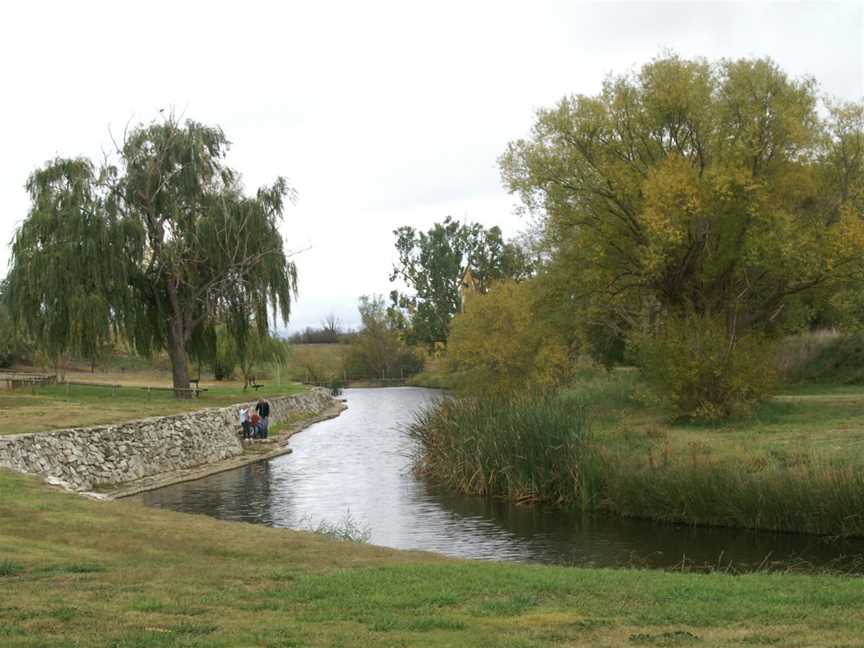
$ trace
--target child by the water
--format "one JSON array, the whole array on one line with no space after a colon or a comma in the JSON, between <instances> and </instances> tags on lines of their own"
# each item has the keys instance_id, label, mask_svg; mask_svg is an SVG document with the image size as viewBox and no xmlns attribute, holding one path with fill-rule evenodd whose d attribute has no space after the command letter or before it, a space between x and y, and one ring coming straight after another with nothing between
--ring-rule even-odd
<instances>
[{"instance_id":1,"label":"child by the water","mask_svg":"<svg viewBox=\"0 0 864 648\"><path fill-rule=\"evenodd\" d=\"M245 408L241 408L239 411L240 423L242 430L242 434L244 439L248 439L252 437L253 432L253 428L250 419L248 410Z\"/></svg>"}]
</instances>

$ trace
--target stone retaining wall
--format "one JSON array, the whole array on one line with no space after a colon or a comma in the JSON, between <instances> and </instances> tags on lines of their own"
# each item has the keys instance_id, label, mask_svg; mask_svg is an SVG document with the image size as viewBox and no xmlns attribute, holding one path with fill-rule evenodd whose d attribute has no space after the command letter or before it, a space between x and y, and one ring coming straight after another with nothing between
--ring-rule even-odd
<instances>
[{"instance_id":1,"label":"stone retaining wall","mask_svg":"<svg viewBox=\"0 0 864 648\"><path fill-rule=\"evenodd\" d=\"M0 436L0 466L21 472L40 475L71 490L90 490L96 485L121 483L160 473L219 461L242 453L243 448L238 436L239 424L238 411L242 404L227 407L126 422L113 425L6 436ZM269 399L271 425L293 415L315 416L332 405L334 401L325 389L313 389L298 395Z\"/></svg>"}]
</instances>

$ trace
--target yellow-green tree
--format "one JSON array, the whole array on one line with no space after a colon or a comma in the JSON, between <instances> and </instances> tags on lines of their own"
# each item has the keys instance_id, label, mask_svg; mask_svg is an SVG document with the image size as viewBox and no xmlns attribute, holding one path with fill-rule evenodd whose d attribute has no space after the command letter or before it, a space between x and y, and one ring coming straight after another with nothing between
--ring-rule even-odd
<instances>
[{"instance_id":1,"label":"yellow-green tree","mask_svg":"<svg viewBox=\"0 0 864 648\"><path fill-rule=\"evenodd\" d=\"M571 364L567 346L554 328L536 314L535 281L521 282L506 281L494 284L487 294L472 295L465 305L464 312L456 316L452 324L446 359L449 370L463 376L462 387L467 391L484 395L510 394L521 389L553 386L564 380L570 372Z\"/></svg>"},{"instance_id":2,"label":"yellow-green tree","mask_svg":"<svg viewBox=\"0 0 864 648\"><path fill-rule=\"evenodd\" d=\"M775 336L812 318L814 298L860 288L864 274L864 228L860 191L863 165L861 105L834 106L822 116L813 79L791 79L769 59L707 62L670 56L654 60L635 73L609 78L598 95L565 97L553 108L539 111L530 138L511 143L500 161L505 184L543 218L550 261L541 290L555 303L557 320L570 334L596 342L641 336L672 321L721 322L730 352L718 369L730 366L739 341L750 335Z\"/></svg>"}]
</instances>

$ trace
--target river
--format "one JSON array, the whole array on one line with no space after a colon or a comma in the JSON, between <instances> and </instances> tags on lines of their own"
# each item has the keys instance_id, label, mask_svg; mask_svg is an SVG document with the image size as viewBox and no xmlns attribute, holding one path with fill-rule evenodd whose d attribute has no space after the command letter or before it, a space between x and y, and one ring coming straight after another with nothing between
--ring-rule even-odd
<instances>
[{"instance_id":1,"label":"river","mask_svg":"<svg viewBox=\"0 0 864 648\"><path fill-rule=\"evenodd\" d=\"M464 558L589 566L635 566L668 568L684 564L694 566L714 565L744 570L766 565L782 568L797 565L826 566L863 571L864 541L831 541L814 536L666 525L645 521L522 506L443 492L413 475L410 468L414 445L402 429L416 411L440 396L436 391L417 388L346 389L344 396L350 408L338 418L313 425L290 440L293 453L194 481L166 487L134 497L147 505L284 528L311 528L323 521L343 524L347 517L370 533L370 543L397 548L426 550Z\"/></svg>"}]
</instances>

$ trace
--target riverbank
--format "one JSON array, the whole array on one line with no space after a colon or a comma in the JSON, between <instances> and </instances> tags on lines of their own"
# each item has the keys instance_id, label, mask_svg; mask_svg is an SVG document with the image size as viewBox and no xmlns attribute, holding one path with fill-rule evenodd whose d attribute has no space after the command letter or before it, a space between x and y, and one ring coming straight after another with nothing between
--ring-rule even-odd
<instances>
[{"instance_id":1,"label":"riverbank","mask_svg":"<svg viewBox=\"0 0 864 648\"><path fill-rule=\"evenodd\" d=\"M864 388L851 386L794 386L757 408L749 417L713 425L670 420L666 411L639 401L638 375L630 370L607 373L589 372L576 384L538 407L535 397L478 407L452 405L415 426L415 435L426 450L419 467L428 476L457 491L527 502L544 502L572 508L686 524L737 527L849 537L864 537L864 451Z\"/></svg>"},{"instance_id":2,"label":"riverbank","mask_svg":"<svg viewBox=\"0 0 864 648\"><path fill-rule=\"evenodd\" d=\"M187 413L133 420L113 425L6 436L0 437L0 466L39 476L63 488L96 496L95 491L120 496L204 476L289 452L285 445L291 435L310 424L339 414L345 406L322 389L311 389L289 396L270 398L270 419L273 435L267 440L241 441L238 435L237 406L251 408L255 401L236 404L223 408L209 408Z\"/></svg>"},{"instance_id":3,"label":"riverbank","mask_svg":"<svg viewBox=\"0 0 864 648\"><path fill-rule=\"evenodd\" d=\"M532 648L563 645L700 645L855 646L864 632L864 589L860 578L782 574L708 575L642 571L561 568L458 561L416 552L404 552L331 540L310 533L281 530L145 508L128 502L96 502L53 490L34 479L0 470L0 643L14 648L53 645L104 646L500 646Z\"/></svg>"},{"instance_id":4,"label":"riverbank","mask_svg":"<svg viewBox=\"0 0 864 648\"><path fill-rule=\"evenodd\" d=\"M85 493L99 499L120 499L174 484L197 480L212 475L231 470L256 462L267 460L293 452L288 443L293 436L314 424L337 417L348 407L343 401L334 401L332 405L320 412L311 416L300 413L272 425L269 430L268 439L245 442L242 454L219 461L185 469L165 472L138 480L110 486L97 493Z\"/></svg>"}]
</instances>

